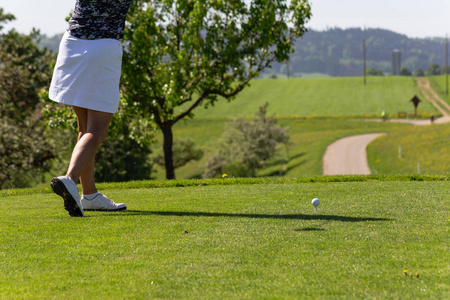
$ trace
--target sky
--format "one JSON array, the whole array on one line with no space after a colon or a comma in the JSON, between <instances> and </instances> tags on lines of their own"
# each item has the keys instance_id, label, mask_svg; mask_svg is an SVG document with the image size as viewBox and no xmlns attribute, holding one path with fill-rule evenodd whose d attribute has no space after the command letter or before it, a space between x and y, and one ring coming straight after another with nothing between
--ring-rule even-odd
<instances>
[{"instance_id":1,"label":"sky","mask_svg":"<svg viewBox=\"0 0 450 300\"><path fill-rule=\"evenodd\" d=\"M306 27L320 31L335 27L343 29L355 27L366 28L378 28L390 30L413 38L444 37L450 33L450 0L316 0L310 0L313 16ZM0 6L6 13L10 13L16 16L16 20L5 26L5 31L14 28L22 33L29 33L33 27L40 29L42 33L50 36L64 32L67 26L65 19L74 7L75 0L0 0Z\"/></svg>"}]
</instances>

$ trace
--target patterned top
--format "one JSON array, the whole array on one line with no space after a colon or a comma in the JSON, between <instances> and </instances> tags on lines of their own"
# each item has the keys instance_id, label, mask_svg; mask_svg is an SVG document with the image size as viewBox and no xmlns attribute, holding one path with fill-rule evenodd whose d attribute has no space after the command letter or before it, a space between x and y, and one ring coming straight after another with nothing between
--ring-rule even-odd
<instances>
[{"instance_id":1,"label":"patterned top","mask_svg":"<svg viewBox=\"0 0 450 300\"><path fill-rule=\"evenodd\" d=\"M75 8L69 23L68 32L73 36L82 39L90 40L110 38L119 40L123 38L125 25L126 16L133 0L76 0Z\"/></svg>"}]
</instances>

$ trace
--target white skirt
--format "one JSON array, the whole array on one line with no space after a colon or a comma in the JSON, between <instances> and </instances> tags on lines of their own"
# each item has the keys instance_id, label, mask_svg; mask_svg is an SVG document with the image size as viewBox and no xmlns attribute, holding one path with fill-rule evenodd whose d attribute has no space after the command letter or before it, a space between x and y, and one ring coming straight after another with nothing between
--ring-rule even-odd
<instances>
[{"instance_id":1,"label":"white skirt","mask_svg":"<svg viewBox=\"0 0 450 300\"><path fill-rule=\"evenodd\" d=\"M123 48L119 40L111 39L85 40L74 37L70 35L66 32L62 38L49 92L50 99L57 102L98 111L113 113L117 112L120 100L119 86L120 82Z\"/></svg>"}]
</instances>

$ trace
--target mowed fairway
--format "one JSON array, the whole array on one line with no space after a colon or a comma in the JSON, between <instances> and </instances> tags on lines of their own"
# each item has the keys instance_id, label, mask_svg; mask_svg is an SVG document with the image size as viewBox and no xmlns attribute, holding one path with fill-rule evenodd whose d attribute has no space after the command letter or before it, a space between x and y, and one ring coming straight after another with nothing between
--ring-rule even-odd
<instances>
[{"instance_id":1,"label":"mowed fairway","mask_svg":"<svg viewBox=\"0 0 450 300\"><path fill-rule=\"evenodd\" d=\"M0 298L59 299L97 299L101 298L122 299L258 299L265 298L304 299L448 299L450 292L448 279L450 275L448 222L450 185L445 177L431 178L438 181L407 181L407 177L391 181L355 177L360 182L303 182L293 179L273 179L231 180L232 185L222 185L228 181L183 181L112 184L100 186L102 191L116 201L128 203L129 211L114 213L88 212L85 218L70 218L63 209L61 200L47 189L4 192L0 194L0 240ZM322 200L316 214L310 200L316 196ZM158 183L161 188L145 188Z\"/></svg>"},{"instance_id":2,"label":"mowed fairway","mask_svg":"<svg viewBox=\"0 0 450 300\"><path fill-rule=\"evenodd\" d=\"M395 115L401 111L412 113L415 109L409 101L416 95L421 96L416 86L415 80L410 77L387 77L367 77L367 85L364 86L362 77L324 78L259 79L251 81L251 86L246 88L231 102L221 99L212 107L207 109L199 108L194 111L196 118L206 118L244 116L253 116L260 105L269 102L268 113L280 116L332 116L336 115L345 116L359 116L364 115L379 116L383 110ZM424 101L419 105L419 112L438 114L430 103Z\"/></svg>"}]
</instances>

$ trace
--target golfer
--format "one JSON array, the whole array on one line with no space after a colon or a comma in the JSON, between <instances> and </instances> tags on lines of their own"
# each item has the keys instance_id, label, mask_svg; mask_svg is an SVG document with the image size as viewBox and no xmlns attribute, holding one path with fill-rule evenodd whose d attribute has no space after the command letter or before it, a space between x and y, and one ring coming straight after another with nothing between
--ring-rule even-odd
<instances>
[{"instance_id":1,"label":"golfer","mask_svg":"<svg viewBox=\"0 0 450 300\"><path fill-rule=\"evenodd\" d=\"M52 190L64 199L64 206L71 216L84 216L84 210L96 210L109 211L126 210L126 205L122 203L115 203L106 196L98 192L94 180L94 169L95 155L100 145L107 135L109 125L115 112L117 112L120 98L119 91L123 49L120 41L123 37L126 16L133 0L76 0L75 8L69 22L69 26L61 41L58 55L48 96L54 101L72 106L77 117L78 131L78 140L73 150L66 176L54 177L51 182ZM79 179L82 189L82 196L80 200L79 191L76 184Z\"/></svg>"}]
</instances>

